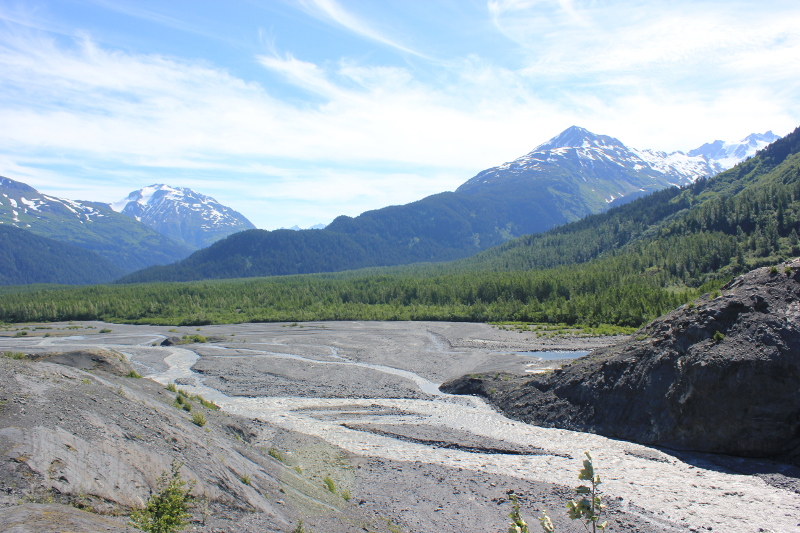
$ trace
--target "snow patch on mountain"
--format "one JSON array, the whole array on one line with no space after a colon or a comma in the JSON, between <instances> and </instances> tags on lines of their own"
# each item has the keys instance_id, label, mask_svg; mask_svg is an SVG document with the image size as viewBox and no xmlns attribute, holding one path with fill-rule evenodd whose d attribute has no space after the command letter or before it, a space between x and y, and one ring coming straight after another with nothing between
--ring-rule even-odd
<instances>
[{"instance_id":1,"label":"snow patch on mountain","mask_svg":"<svg viewBox=\"0 0 800 533\"><path fill-rule=\"evenodd\" d=\"M749 135L740 141L734 141L728 142L720 140L705 144L700 147L688 152L688 156L699 156L711 161L715 162L724 170L731 168L743 160L753 156L758 151L780 138L770 130L762 134L753 133Z\"/></svg>"},{"instance_id":2,"label":"snow patch on mountain","mask_svg":"<svg viewBox=\"0 0 800 533\"><path fill-rule=\"evenodd\" d=\"M136 219L167 236L198 248L204 247L235 232L256 228L243 215L221 204L211 197L183 187L174 187L164 184L153 184L130 193L125 199L109 204L113 210Z\"/></svg>"}]
</instances>

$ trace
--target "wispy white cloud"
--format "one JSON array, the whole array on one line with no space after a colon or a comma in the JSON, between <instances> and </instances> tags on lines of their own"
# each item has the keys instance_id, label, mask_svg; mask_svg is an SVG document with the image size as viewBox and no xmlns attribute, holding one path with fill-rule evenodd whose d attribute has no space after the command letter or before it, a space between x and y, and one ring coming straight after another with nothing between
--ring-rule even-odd
<instances>
[{"instance_id":1,"label":"wispy white cloud","mask_svg":"<svg viewBox=\"0 0 800 533\"><path fill-rule=\"evenodd\" d=\"M409 54L425 57L425 55L402 44L388 37L369 23L363 20L347 10L335 0L297 0L297 4L308 13L320 19L332 22L354 33Z\"/></svg>"},{"instance_id":2,"label":"wispy white cloud","mask_svg":"<svg viewBox=\"0 0 800 533\"><path fill-rule=\"evenodd\" d=\"M261 227L309 225L326 218L409 201L454 187L483 169L515 158L574 123L616 137L637 148L689 149L719 137L733 139L768 128L784 134L800 122L797 20L792 9L773 20L766 14L751 17L751 28L733 16L711 17L660 11L648 18L635 2L624 3L632 12L613 15L600 1L497 0L487 5L498 26L525 52L522 68L502 66L475 55L456 58L422 73L409 62L400 68L344 58L314 60L278 51L271 39L264 39L269 52L254 59L264 70L247 81L217 65L162 55L137 53L99 45L89 35L69 41L27 28L0 33L0 173L21 177L48 192L58 193L59 179L65 196L89 198L93 189L112 201L155 181L192 186L243 212ZM305 9L380 43L381 37L334 2L303 0ZM58 175L76 177L67 184Z\"/></svg>"}]
</instances>

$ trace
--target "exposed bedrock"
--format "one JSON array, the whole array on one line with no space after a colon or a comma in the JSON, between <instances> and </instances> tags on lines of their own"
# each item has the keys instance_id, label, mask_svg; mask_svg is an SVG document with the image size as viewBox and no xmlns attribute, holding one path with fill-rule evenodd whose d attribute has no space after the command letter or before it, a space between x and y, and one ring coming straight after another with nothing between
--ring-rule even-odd
<instances>
[{"instance_id":1,"label":"exposed bedrock","mask_svg":"<svg viewBox=\"0 0 800 533\"><path fill-rule=\"evenodd\" d=\"M779 267L778 273L765 267L740 276L725 286L718 297L707 295L656 320L616 346L601 349L548 374L525 377L491 374L465 376L441 385L444 392L482 395L508 416L536 425L592 432L612 437L675 448L756 457L773 457L800 464L800 276L797 262Z\"/></svg>"}]
</instances>

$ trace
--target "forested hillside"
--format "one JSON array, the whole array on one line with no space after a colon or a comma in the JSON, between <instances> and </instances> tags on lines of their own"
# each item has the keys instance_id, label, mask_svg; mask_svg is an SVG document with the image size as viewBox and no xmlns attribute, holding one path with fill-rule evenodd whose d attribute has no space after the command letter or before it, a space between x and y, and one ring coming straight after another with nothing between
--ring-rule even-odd
<instances>
[{"instance_id":1,"label":"forested hillside","mask_svg":"<svg viewBox=\"0 0 800 533\"><path fill-rule=\"evenodd\" d=\"M0 226L0 285L17 285L42 283L49 284L73 284L82 285L109 282L121 275L122 271L100 256L90 251L36 235L28 231L4 224Z\"/></svg>"}]
</instances>

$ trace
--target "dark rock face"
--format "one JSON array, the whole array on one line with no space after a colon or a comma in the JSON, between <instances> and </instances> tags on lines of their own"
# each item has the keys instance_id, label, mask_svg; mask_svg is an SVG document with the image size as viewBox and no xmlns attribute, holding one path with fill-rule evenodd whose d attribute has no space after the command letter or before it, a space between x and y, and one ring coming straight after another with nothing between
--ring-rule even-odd
<instances>
[{"instance_id":1,"label":"dark rock face","mask_svg":"<svg viewBox=\"0 0 800 533\"><path fill-rule=\"evenodd\" d=\"M721 297L704 297L659 318L619 345L597 351L557 371L531 379L515 378L501 387L494 376L463 377L442 386L442 391L482 395L507 415L534 424L596 433L612 437L675 448L747 456L779 458L800 464L800 274L795 263L786 274L781 266L777 274L764 267L737 278L723 288Z\"/></svg>"},{"instance_id":2,"label":"dark rock face","mask_svg":"<svg viewBox=\"0 0 800 533\"><path fill-rule=\"evenodd\" d=\"M171 336L162 341L160 345L163 346L169 346L178 345L182 343L182 339L176 336Z\"/></svg>"}]
</instances>

